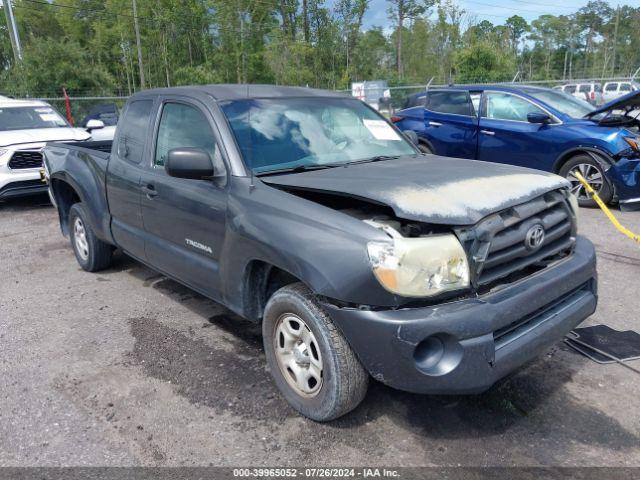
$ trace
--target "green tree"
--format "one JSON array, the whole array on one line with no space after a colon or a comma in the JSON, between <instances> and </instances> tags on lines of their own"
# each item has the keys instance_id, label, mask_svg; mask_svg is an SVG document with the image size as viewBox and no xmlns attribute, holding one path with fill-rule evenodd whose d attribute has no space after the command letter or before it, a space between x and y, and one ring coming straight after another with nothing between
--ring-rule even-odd
<instances>
[{"instance_id":1,"label":"green tree","mask_svg":"<svg viewBox=\"0 0 640 480\"><path fill-rule=\"evenodd\" d=\"M456 53L455 58L456 80L460 83L491 82L509 81L511 77L515 66L512 57L506 56L496 51L490 43L484 42L478 42L478 43L460 50Z\"/></svg>"},{"instance_id":2,"label":"green tree","mask_svg":"<svg viewBox=\"0 0 640 480\"><path fill-rule=\"evenodd\" d=\"M509 28L511 41L513 50L517 54L520 41L525 33L529 31L530 27L526 20L522 17L518 15L514 15L505 20L505 26Z\"/></svg>"},{"instance_id":3,"label":"green tree","mask_svg":"<svg viewBox=\"0 0 640 480\"><path fill-rule=\"evenodd\" d=\"M419 16L425 14L427 10L435 4L435 0L388 0L388 7L387 12L389 17L396 28L396 65L398 77L402 78L403 74L402 53L402 42L403 30L405 27L405 22L414 19Z\"/></svg>"},{"instance_id":4,"label":"green tree","mask_svg":"<svg viewBox=\"0 0 640 480\"><path fill-rule=\"evenodd\" d=\"M115 85L114 77L102 67L86 68L90 61L89 55L76 41L53 42L47 39L33 38L25 48L23 64L4 73L3 83L14 88L8 88L9 92L16 95L36 97L61 96L63 86L72 95L84 95L90 93L110 93Z\"/></svg>"}]
</instances>

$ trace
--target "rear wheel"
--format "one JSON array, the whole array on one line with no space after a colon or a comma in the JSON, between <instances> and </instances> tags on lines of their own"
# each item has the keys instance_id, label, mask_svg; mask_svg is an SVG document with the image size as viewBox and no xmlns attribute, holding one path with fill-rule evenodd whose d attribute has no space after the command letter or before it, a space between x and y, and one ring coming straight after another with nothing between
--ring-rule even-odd
<instances>
[{"instance_id":1,"label":"rear wheel","mask_svg":"<svg viewBox=\"0 0 640 480\"><path fill-rule=\"evenodd\" d=\"M427 154L434 154L434 152L432 150L427 144L421 142L418 144L418 148L422 153Z\"/></svg>"},{"instance_id":2,"label":"rear wheel","mask_svg":"<svg viewBox=\"0 0 640 480\"><path fill-rule=\"evenodd\" d=\"M317 301L314 295L301 282L278 289L269 300L265 310L262 329L265 353L274 382L290 405L303 415L317 421L328 421L340 417L355 408L365 396L368 384L368 375L343 336Z\"/></svg>"},{"instance_id":3,"label":"rear wheel","mask_svg":"<svg viewBox=\"0 0 640 480\"><path fill-rule=\"evenodd\" d=\"M105 269L110 265L113 251L112 246L98 239L87 221L88 217L83 203L77 203L71 206L69 214L69 227L71 244L78 262L83 269L90 272L93 272Z\"/></svg>"},{"instance_id":4,"label":"rear wheel","mask_svg":"<svg viewBox=\"0 0 640 480\"><path fill-rule=\"evenodd\" d=\"M559 174L567 179L571 184L571 191L577 197L579 205L583 207L595 207L597 203L593 200L577 177L577 173L582 175L604 203L609 203L613 197L613 189L605 174L604 169L598 161L586 154L581 154L572 158L563 165L559 172Z\"/></svg>"}]
</instances>

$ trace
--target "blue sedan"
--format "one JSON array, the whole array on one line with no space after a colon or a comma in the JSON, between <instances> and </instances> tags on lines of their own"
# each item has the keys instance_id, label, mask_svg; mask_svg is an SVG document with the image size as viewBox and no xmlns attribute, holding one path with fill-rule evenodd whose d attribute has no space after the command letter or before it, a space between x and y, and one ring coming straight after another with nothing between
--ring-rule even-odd
<instances>
[{"instance_id":1,"label":"blue sedan","mask_svg":"<svg viewBox=\"0 0 640 480\"><path fill-rule=\"evenodd\" d=\"M445 156L490 161L533 168L556 173L565 177L572 183L574 192L582 206L594 206L593 202L574 174L580 172L606 203L617 199L623 208L634 209L640 206L640 141L639 132L640 92L634 92L597 109L588 103L556 90L526 86L480 85L427 90L409 97L404 109L395 113L391 120L402 130L412 130L419 136L419 148L424 152Z\"/></svg>"}]
</instances>

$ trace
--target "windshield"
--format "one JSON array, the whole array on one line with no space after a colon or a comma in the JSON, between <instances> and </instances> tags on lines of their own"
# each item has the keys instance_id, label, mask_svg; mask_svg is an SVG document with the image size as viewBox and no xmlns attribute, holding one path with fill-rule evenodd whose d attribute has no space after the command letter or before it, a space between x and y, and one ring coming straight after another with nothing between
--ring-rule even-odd
<instances>
[{"instance_id":1,"label":"windshield","mask_svg":"<svg viewBox=\"0 0 640 480\"><path fill-rule=\"evenodd\" d=\"M538 91L530 91L526 93L564 114L574 118L581 118L594 110L594 107L588 103L571 95L559 91L549 90L542 90Z\"/></svg>"},{"instance_id":2,"label":"windshield","mask_svg":"<svg viewBox=\"0 0 640 480\"><path fill-rule=\"evenodd\" d=\"M68 126L67 122L51 107L44 106L40 107L4 107L0 108L0 131L18 130L47 128L66 127Z\"/></svg>"},{"instance_id":3,"label":"windshield","mask_svg":"<svg viewBox=\"0 0 640 480\"><path fill-rule=\"evenodd\" d=\"M252 99L233 101L222 104L223 111L228 119L246 163L254 172L261 173L278 170L350 163L380 157L392 157L416 154L416 150L382 117L358 100L346 98L288 98L284 99Z\"/></svg>"}]
</instances>

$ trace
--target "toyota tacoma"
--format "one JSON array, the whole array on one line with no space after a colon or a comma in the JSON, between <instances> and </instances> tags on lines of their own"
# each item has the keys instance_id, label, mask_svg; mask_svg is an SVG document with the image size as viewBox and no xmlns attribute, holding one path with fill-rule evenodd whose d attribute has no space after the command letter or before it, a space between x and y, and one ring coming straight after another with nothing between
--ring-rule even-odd
<instances>
[{"instance_id":1,"label":"toyota tacoma","mask_svg":"<svg viewBox=\"0 0 640 480\"><path fill-rule=\"evenodd\" d=\"M114 248L261 325L267 364L279 391L298 412L317 421L329 421L354 409L365 395L370 377L396 388L419 393L462 394L481 392L542 352L594 312L597 303L595 255L591 242L577 234L577 203L566 180L553 174L507 165L422 155L413 142L416 136L403 133L362 101L331 92L302 88L247 85L222 85L149 90L128 99L109 154L90 148L92 144L49 144L45 149L45 173L63 233L68 236L81 268L93 272L109 267Z\"/></svg>"}]
</instances>

